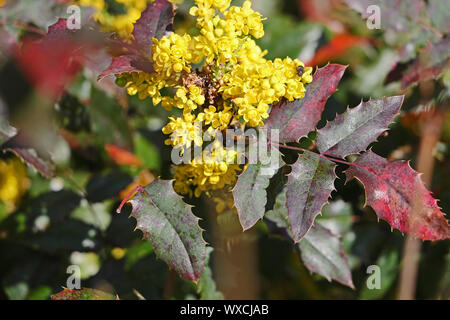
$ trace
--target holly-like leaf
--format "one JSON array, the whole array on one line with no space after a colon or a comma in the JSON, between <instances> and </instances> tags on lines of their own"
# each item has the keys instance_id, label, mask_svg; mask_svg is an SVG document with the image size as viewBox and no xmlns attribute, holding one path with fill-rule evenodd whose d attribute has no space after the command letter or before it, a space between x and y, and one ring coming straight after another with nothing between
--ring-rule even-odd
<instances>
[{"instance_id":1,"label":"holly-like leaf","mask_svg":"<svg viewBox=\"0 0 450 320\"><path fill-rule=\"evenodd\" d=\"M289 175L286 190L288 217L292 233L292 237L296 243L301 240L312 226L315 218L321 211L322 207L326 204L334 188L334 181L336 178L335 169L336 165L331 161L322 158L316 153L305 151L292 166L292 171Z\"/></svg>"},{"instance_id":2,"label":"holly-like leaf","mask_svg":"<svg viewBox=\"0 0 450 320\"><path fill-rule=\"evenodd\" d=\"M159 180L155 180L135 196L131 201L133 208L131 215L137 220L137 228L143 232L144 238L150 241L158 257L164 261L181 276L185 278L196 282L202 274L204 267L206 252L206 244L202 237L202 230L199 226L198 222L198 218L194 216L191 210L191 206L183 202L182 198L173 190L172 181Z\"/></svg>"},{"instance_id":3,"label":"holly-like leaf","mask_svg":"<svg viewBox=\"0 0 450 320\"><path fill-rule=\"evenodd\" d=\"M172 30L174 15L174 9L173 4L166 0L156 0L148 5L148 6L141 15L140 19L134 24L133 36L135 41L131 44L123 44L126 49L126 53L117 57L114 57L110 66L99 75L98 79L99 81L106 77L111 75L132 72L143 72L150 73L154 72L153 66L150 59L152 55L152 44L153 38L160 39L168 32Z\"/></svg>"},{"instance_id":4,"label":"holly-like leaf","mask_svg":"<svg viewBox=\"0 0 450 320\"><path fill-rule=\"evenodd\" d=\"M365 150L369 145L377 139L379 135L388 129L389 124L393 122L401 107L403 100L403 96L395 96L364 102L354 108L348 109L346 113L337 116L335 120L328 123L325 127L318 131L316 143L320 152L333 156L342 158L348 155L358 153Z\"/></svg>"},{"instance_id":5,"label":"holly-like leaf","mask_svg":"<svg viewBox=\"0 0 450 320\"><path fill-rule=\"evenodd\" d=\"M300 251L301 258L306 267L311 271L319 274L325 277L328 281L335 280L354 289L351 272L349 267L348 262L339 237L333 234L327 229L316 223L309 231L302 240L298 244Z\"/></svg>"},{"instance_id":6,"label":"holly-like leaf","mask_svg":"<svg viewBox=\"0 0 450 320\"><path fill-rule=\"evenodd\" d=\"M346 171L347 181L355 177L362 182L366 191L366 203L374 209L378 217L385 220L394 228L424 240L437 240L450 238L450 227L446 218L438 206L437 202L423 184L419 174L411 168L407 162L401 161L390 162L369 150L360 156L355 163Z\"/></svg>"},{"instance_id":7,"label":"holly-like leaf","mask_svg":"<svg viewBox=\"0 0 450 320\"><path fill-rule=\"evenodd\" d=\"M255 225L257 221L263 218L267 201L267 193L266 189L269 185L270 180L276 173L279 168L284 164L279 153L272 148L272 152L276 152L279 157L278 163L260 164L249 164L247 168L239 177L235 186L232 191L235 205L237 209L240 222L244 231L249 229Z\"/></svg>"},{"instance_id":8,"label":"holly-like leaf","mask_svg":"<svg viewBox=\"0 0 450 320\"><path fill-rule=\"evenodd\" d=\"M161 39L166 33L172 31L173 26L174 12L173 4L166 0L156 0L147 6L146 11L143 11L139 20L134 25L133 35L137 45L145 52L151 52L153 38Z\"/></svg>"},{"instance_id":9,"label":"holly-like leaf","mask_svg":"<svg viewBox=\"0 0 450 320\"><path fill-rule=\"evenodd\" d=\"M106 292L100 290L88 288L83 288L79 290L65 288L64 290L58 293L51 295L51 300L118 300L118 297Z\"/></svg>"},{"instance_id":10,"label":"holly-like leaf","mask_svg":"<svg viewBox=\"0 0 450 320\"><path fill-rule=\"evenodd\" d=\"M308 232L304 237L297 245L299 249L301 258L307 268L312 272L318 273L329 280L333 279L354 289L350 268L339 238L324 227L316 223ZM277 197L273 210L267 212L265 218L275 223L279 228L283 228L287 231L288 236L292 238L292 233L288 226L287 210L286 205L286 189L284 189Z\"/></svg>"},{"instance_id":11,"label":"holly-like leaf","mask_svg":"<svg viewBox=\"0 0 450 320\"><path fill-rule=\"evenodd\" d=\"M335 64L331 64L317 70L313 77L313 82L307 85L306 93L304 98L290 102L284 100L273 107L267 120L265 126L268 130L279 130L279 143L296 142L315 129L318 122L320 121L326 102L335 91L344 73L346 66Z\"/></svg>"}]
</instances>

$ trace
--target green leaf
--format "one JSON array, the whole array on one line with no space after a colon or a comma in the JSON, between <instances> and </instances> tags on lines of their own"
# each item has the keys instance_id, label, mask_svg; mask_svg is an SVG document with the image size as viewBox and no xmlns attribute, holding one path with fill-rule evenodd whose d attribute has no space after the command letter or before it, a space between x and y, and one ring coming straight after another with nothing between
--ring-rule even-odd
<instances>
[{"instance_id":1,"label":"green leaf","mask_svg":"<svg viewBox=\"0 0 450 320\"><path fill-rule=\"evenodd\" d=\"M353 210L351 204L339 199L328 204L323 207L322 211L322 215L315 220L328 229L333 233L337 235L341 236L350 231L354 218L353 214Z\"/></svg>"},{"instance_id":2,"label":"green leaf","mask_svg":"<svg viewBox=\"0 0 450 320\"><path fill-rule=\"evenodd\" d=\"M450 2L441 0L428 0L428 8L427 8L431 21L438 29L444 33L450 33L450 21L448 18L448 14L450 11Z\"/></svg>"},{"instance_id":3,"label":"green leaf","mask_svg":"<svg viewBox=\"0 0 450 320\"><path fill-rule=\"evenodd\" d=\"M289 56L290 57L297 57L304 51L310 50L313 52L317 48L319 40L323 36L324 30L323 26L308 21L306 22L297 23L291 16L285 15L270 15L270 19L263 21L265 36L257 40L258 45L264 50L268 50L267 59L272 59ZM270 3L275 2L271 0Z\"/></svg>"},{"instance_id":4,"label":"green leaf","mask_svg":"<svg viewBox=\"0 0 450 320\"><path fill-rule=\"evenodd\" d=\"M130 130L127 120L126 113L122 107L114 100L106 95L105 93L94 88L92 92L90 103L87 109L89 112L92 130L102 147L106 144L113 144L125 149L130 149L132 145Z\"/></svg>"},{"instance_id":5,"label":"green leaf","mask_svg":"<svg viewBox=\"0 0 450 320\"><path fill-rule=\"evenodd\" d=\"M205 264L205 268L203 273L197 284L197 291L200 295L200 300L223 300L224 298L223 294L217 290L215 281L214 281L211 268L209 266L210 257L213 251L212 247L207 247L207 254Z\"/></svg>"},{"instance_id":6,"label":"green leaf","mask_svg":"<svg viewBox=\"0 0 450 320\"><path fill-rule=\"evenodd\" d=\"M296 242L300 241L307 233L312 226L315 218L321 211L322 207L326 204L334 188L334 181L336 178L335 169L336 165L331 161L322 158L316 153L305 151L292 166L292 171L288 177L288 182L286 188L286 205L288 212L288 218L291 228L293 240Z\"/></svg>"},{"instance_id":7,"label":"green leaf","mask_svg":"<svg viewBox=\"0 0 450 320\"><path fill-rule=\"evenodd\" d=\"M315 224L308 232L305 236L297 245L300 251L300 256L303 262L308 269L323 276L329 280L333 279L354 289L350 268L339 238L332 233L327 229L319 224ZM276 224L280 228L284 228L289 236L292 237L292 234L288 227L288 223L286 203L286 189L284 189L277 197L273 210L267 212L265 217Z\"/></svg>"},{"instance_id":8,"label":"green leaf","mask_svg":"<svg viewBox=\"0 0 450 320\"><path fill-rule=\"evenodd\" d=\"M351 154L355 154L365 150L369 145L377 139L380 134L387 130L390 123L392 123L399 111L403 102L403 96L395 96L364 102L354 108L348 109L346 113L339 115L332 121L328 123L325 127L318 131L316 143L320 153L343 158Z\"/></svg>"},{"instance_id":9,"label":"green leaf","mask_svg":"<svg viewBox=\"0 0 450 320\"><path fill-rule=\"evenodd\" d=\"M327 229L316 223L309 231L302 240L298 244L302 260L307 268L312 272L316 272L325 277L328 281L335 280L354 289L351 272L348 263L346 256L344 252L339 238L333 234Z\"/></svg>"},{"instance_id":10,"label":"green leaf","mask_svg":"<svg viewBox=\"0 0 450 320\"><path fill-rule=\"evenodd\" d=\"M133 208L131 215L137 220L137 228L143 232L144 238L150 241L154 249L157 256L164 261L181 276L189 280L197 282L201 276L204 267L206 252L206 244L202 237L202 230L199 226L198 222L198 218L194 216L191 210L191 206L183 202L182 198L175 192L172 185L172 181L160 180L155 180L149 185L135 196L131 201Z\"/></svg>"},{"instance_id":11,"label":"green leaf","mask_svg":"<svg viewBox=\"0 0 450 320\"><path fill-rule=\"evenodd\" d=\"M65 288L64 290L51 296L51 300L118 300L118 298L112 294L102 291L94 289L87 288L83 288L79 290L69 289Z\"/></svg>"},{"instance_id":12,"label":"green leaf","mask_svg":"<svg viewBox=\"0 0 450 320\"><path fill-rule=\"evenodd\" d=\"M389 250L384 250L380 256L377 260L375 264L380 267L381 286L380 289L369 289L367 285L367 279L364 281L359 297L361 299L368 300L381 299L394 284L398 274L400 265L399 253L398 248L390 248ZM371 276L369 275L367 278Z\"/></svg>"},{"instance_id":13,"label":"green leaf","mask_svg":"<svg viewBox=\"0 0 450 320\"><path fill-rule=\"evenodd\" d=\"M276 173L279 168L284 164L278 151L276 151L279 157L279 160L277 164L249 164L247 168L239 177L235 186L232 190L235 206L237 208L239 219L244 231L249 229L255 225L257 221L263 218L267 201L267 193L266 189L269 185L270 180Z\"/></svg>"},{"instance_id":14,"label":"green leaf","mask_svg":"<svg viewBox=\"0 0 450 320\"><path fill-rule=\"evenodd\" d=\"M140 135L136 135L134 140L135 152L138 157L143 161L146 168L153 170L159 170L161 167L161 159L159 151L149 140L144 137Z\"/></svg>"}]
</instances>

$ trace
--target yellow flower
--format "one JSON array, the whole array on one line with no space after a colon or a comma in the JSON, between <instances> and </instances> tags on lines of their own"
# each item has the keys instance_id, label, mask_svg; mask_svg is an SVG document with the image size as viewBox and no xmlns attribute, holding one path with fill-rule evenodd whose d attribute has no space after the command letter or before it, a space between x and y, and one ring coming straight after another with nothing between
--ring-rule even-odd
<instances>
[{"instance_id":1,"label":"yellow flower","mask_svg":"<svg viewBox=\"0 0 450 320\"><path fill-rule=\"evenodd\" d=\"M175 181L174 185L175 191L181 194L198 197L204 192L222 189L227 186L233 186L237 178L237 173L241 170L239 165L235 164L237 156L236 151L228 151L221 147L212 149L211 154L204 154L202 159L195 159L189 164L177 166L174 176Z\"/></svg>"},{"instance_id":2,"label":"yellow flower","mask_svg":"<svg viewBox=\"0 0 450 320\"><path fill-rule=\"evenodd\" d=\"M122 248L116 247L111 250L111 254L114 259L118 260L122 259L125 255L127 250Z\"/></svg>"},{"instance_id":3,"label":"yellow flower","mask_svg":"<svg viewBox=\"0 0 450 320\"><path fill-rule=\"evenodd\" d=\"M5 203L8 211L14 211L23 196L30 186L30 182L28 178L26 166L22 163L16 158L9 160L0 160L0 200Z\"/></svg>"},{"instance_id":4,"label":"yellow flower","mask_svg":"<svg viewBox=\"0 0 450 320\"><path fill-rule=\"evenodd\" d=\"M190 10L190 14L196 17L199 34L194 36L173 33L160 39L153 39L151 61L154 66L155 72L151 74L134 72L117 75L116 84L125 88L129 95L137 95L142 99L150 97L155 106L161 103L162 107L170 111L174 107L182 110L182 116L169 116L169 122L162 130L164 134L171 135L164 143L180 150L180 154L193 145L202 147L207 145L202 139L204 132L214 136L219 131L225 130L231 126L254 127L263 126L265 121L269 116L269 108L283 99L291 101L304 98L306 90L305 86L312 81L312 67L307 67L299 60L290 58L269 60L265 58L267 51L263 51L254 40L264 36L263 17L251 8L251 1L244 1L242 6L230 6L231 0L195 0L195 5ZM178 193L198 196L203 192L224 188L235 183L239 166L231 162L218 159L215 153L201 159L193 159L191 163L176 167L174 187Z\"/></svg>"}]
</instances>

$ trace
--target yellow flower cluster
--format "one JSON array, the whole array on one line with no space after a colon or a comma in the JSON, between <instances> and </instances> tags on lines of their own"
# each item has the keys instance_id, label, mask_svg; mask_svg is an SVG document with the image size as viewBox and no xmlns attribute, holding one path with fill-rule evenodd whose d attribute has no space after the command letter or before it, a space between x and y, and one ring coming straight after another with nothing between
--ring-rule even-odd
<instances>
[{"instance_id":1,"label":"yellow flower cluster","mask_svg":"<svg viewBox=\"0 0 450 320\"><path fill-rule=\"evenodd\" d=\"M202 146L203 144L201 123L197 120L195 116L189 113L187 113L181 117L169 117L170 122L162 129L163 133L167 134L172 136L164 142L168 145L172 145L174 147L181 148L181 153L183 153L185 148L189 148L192 144L193 141L196 146Z\"/></svg>"},{"instance_id":2,"label":"yellow flower cluster","mask_svg":"<svg viewBox=\"0 0 450 320\"><path fill-rule=\"evenodd\" d=\"M0 160L0 201L4 202L8 211L13 211L16 207L20 201L22 197L28 189L30 185L30 182L28 178L26 166L17 159L13 159L11 160Z\"/></svg>"},{"instance_id":3,"label":"yellow flower cluster","mask_svg":"<svg viewBox=\"0 0 450 320\"><path fill-rule=\"evenodd\" d=\"M268 118L268 112L269 106L278 102L284 97L290 101L303 98L306 90L304 84L312 82L311 67L305 68L304 64L297 59L293 60L290 57L283 60L279 59L272 61L263 58L264 53L256 44L253 40L248 40L239 51L239 55L246 58L238 60L240 63L235 66L230 73L225 74L223 78L224 84L221 88L223 98L231 100L238 108L238 115L242 117L245 123L252 127L263 125L266 118ZM304 70L300 76L298 70Z\"/></svg>"},{"instance_id":4,"label":"yellow flower cluster","mask_svg":"<svg viewBox=\"0 0 450 320\"><path fill-rule=\"evenodd\" d=\"M203 133L207 132L212 135L216 132L235 126L253 127L262 126L269 115L270 106L284 99L291 101L303 98L306 90L304 86L312 81L312 67L307 67L299 60L290 58L270 60L264 58L267 52L262 50L254 40L262 37L264 33L261 14L251 9L251 1L246 1L240 6L230 6L231 0L195 0L195 5L190 10L190 14L196 17L200 33L196 36L174 34L153 40L151 60L155 70L153 74L139 73L126 73L117 75L116 83L127 90L128 94L135 95L142 99L151 97L154 105L160 104L169 111L174 107L182 110L182 116L171 116L167 125L162 129L163 133L171 136L165 143L180 149L180 154L193 145L204 146ZM201 191L215 190L235 181L231 176L238 170L238 166L231 166L210 160L201 162L194 158L191 164L178 167L175 174L175 185L178 192L191 194L193 188L197 197ZM167 87L172 90L161 91ZM170 92L163 96L162 92Z\"/></svg>"},{"instance_id":5,"label":"yellow flower cluster","mask_svg":"<svg viewBox=\"0 0 450 320\"><path fill-rule=\"evenodd\" d=\"M232 185L236 182L238 172L240 171L240 166L235 163L237 155L236 151L227 150L224 148L214 148L209 154L203 155L202 159L194 159L190 164L177 166L174 176L174 187L175 191L181 194L198 197L204 192L222 189L227 186Z\"/></svg>"}]
</instances>

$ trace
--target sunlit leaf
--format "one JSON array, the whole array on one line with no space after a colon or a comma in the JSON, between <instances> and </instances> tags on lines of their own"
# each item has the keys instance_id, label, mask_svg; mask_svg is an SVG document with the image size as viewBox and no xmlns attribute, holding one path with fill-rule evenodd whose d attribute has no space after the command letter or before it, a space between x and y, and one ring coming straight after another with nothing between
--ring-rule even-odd
<instances>
[{"instance_id":1,"label":"sunlit leaf","mask_svg":"<svg viewBox=\"0 0 450 320\"><path fill-rule=\"evenodd\" d=\"M366 102L362 102L357 107L348 109L344 114L338 116L332 121L328 123L325 127L318 131L316 143L320 152L329 155L342 158L365 150L369 145L377 139L379 135L388 129L389 124L391 124L398 113L403 102L403 96L396 96L373 100Z\"/></svg>"},{"instance_id":2,"label":"sunlit leaf","mask_svg":"<svg viewBox=\"0 0 450 320\"><path fill-rule=\"evenodd\" d=\"M378 217L385 220L394 228L424 240L438 240L450 238L450 227L443 213L430 193L425 187L418 173L411 168L407 162L401 161L390 162L369 150L359 157L355 164L346 171L347 181L356 178L362 182L366 191L366 203L374 209Z\"/></svg>"}]
</instances>

